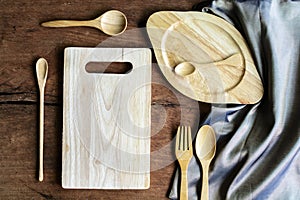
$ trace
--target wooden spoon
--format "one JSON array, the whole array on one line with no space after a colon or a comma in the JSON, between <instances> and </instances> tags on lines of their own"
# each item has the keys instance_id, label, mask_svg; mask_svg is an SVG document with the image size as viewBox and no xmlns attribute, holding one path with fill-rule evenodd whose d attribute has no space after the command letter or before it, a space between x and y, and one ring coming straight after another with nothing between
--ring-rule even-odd
<instances>
[{"instance_id":1,"label":"wooden spoon","mask_svg":"<svg viewBox=\"0 0 300 200\"><path fill-rule=\"evenodd\" d=\"M121 12L117 10L111 10L106 12L99 17L93 20L84 21L66 20L59 20L47 22L42 23L41 25L45 27L66 27L83 26L96 28L104 32L105 34L113 36L123 33L126 30L127 26L127 19L125 15Z\"/></svg>"},{"instance_id":2,"label":"wooden spoon","mask_svg":"<svg viewBox=\"0 0 300 200\"><path fill-rule=\"evenodd\" d=\"M208 177L209 167L210 163L214 156L216 151L216 142L215 133L212 127L207 125L203 125L198 132L196 139L195 145L197 157L198 157L201 163L202 167L202 173L203 171L202 178L202 185L201 196L201 200L208 200L209 198L209 184Z\"/></svg>"},{"instance_id":3,"label":"wooden spoon","mask_svg":"<svg viewBox=\"0 0 300 200\"><path fill-rule=\"evenodd\" d=\"M187 76L193 73L196 69L197 68L201 67L201 68L213 65L218 66L238 66L236 67L242 66L242 62L243 62L241 54L237 53L238 54L234 54L227 58L223 60L211 63L204 64L200 64L196 66L194 65L190 62L183 62L179 64L175 67L175 73L181 76Z\"/></svg>"},{"instance_id":4,"label":"wooden spoon","mask_svg":"<svg viewBox=\"0 0 300 200\"><path fill-rule=\"evenodd\" d=\"M43 181L43 152L44 132L44 93L45 87L48 71L48 65L47 61L43 58L41 58L37 61L36 65L36 69L37 77L40 93L40 106L39 113L40 111L39 122L39 181Z\"/></svg>"}]
</instances>

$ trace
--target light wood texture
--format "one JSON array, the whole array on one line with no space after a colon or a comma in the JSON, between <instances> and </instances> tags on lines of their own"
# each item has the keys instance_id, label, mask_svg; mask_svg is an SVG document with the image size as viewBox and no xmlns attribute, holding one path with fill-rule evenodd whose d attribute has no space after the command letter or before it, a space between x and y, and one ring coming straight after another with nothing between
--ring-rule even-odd
<instances>
[{"instance_id":1,"label":"light wood texture","mask_svg":"<svg viewBox=\"0 0 300 200\"><path fill-rule=\"evenodd\" d=\"M190 62L183 62L174 67L175 73L179 75L184 77L187 76L192 75L192 73L194 73L198 71L202 68L209 67L212 65L219 67L230 66L234 67L238 67L242 65L242 61L243 62L241 54L235 54L223 60L210 63L199 64ZM221 76L225 74L220 74ZM200 69L196 69L199 68L201 68Z\"/></svg>"},{"instance_id":2,"label":"light wood texture","mask_svg":"<svg viewBox=\"0 0 300 200\"><path fill-rule=\"evenodd\" d=\"M151 121L150 116L151 94L151 50L143 48L139 49L105 48L67 48L65 52L64 91L64 111L62 173L62 183L64 188L84 188L115 189L145 189L149 188L150 178L150 145L151 135L150 131ZM132 62L133 70L127 74L116 74L86 73L86 65L90 62Z\"/></svg>"},{"instance_id":3,"label":"light wood texture","mask_svg":"<svg viewBox=\"0 0 300 200\"><path fill-rule=\"evenodd\" d=\"M197 133L195 145L196 151L197 156L201 163L202 169L202 183L201 196L201 200L208 200L209 198L209 175L208 177L210 163L214 156L216 151L216 142L215 133L212 127L208 125L203 125Z\"/></svg>"},{"instance_id":4,"label":"light wood texture","mask_svg":"<svg viewBox=\"0 0 300 200\"><path fill-rule=\"evenodd\" d=\"M192 141L191 136L191 128L186 126L180 126L182 127L178 127L176 138L176 142L175 153L179 163L181 171L180 195L180 199L183 200L188 200L188 183L187 178L188 166L191 159L193 155Z\"/></svg>"},{"instance_id":5,"label":"light wood texture","mask_svg":"<svg viewBox=\"0 0 300 200\"><path fill-rule=\"evenodd\" d=\"M58 20L47 22L42 23L41 25L45 27L71 27L82 26L93 27L98 29L102 31L108 35L114 36L118 35L122 33L126 30L127 26L127 19L125 15L121 12L117 10L111 10L104 13L104 14L97 18L93 20L84 21L64 20Z\"/></svg>"},{"instance_id":6,"label":"light wood texture","mask_svg":"<svg viewBox=\"0 0 300 200\"><path fill-rule=\"evenodd\" d=\"M199 101L211 103L222 103L251 104L256 103L262 98L263 90L261 80L247 46L242 36L231 24L220 18L210 14L198 12L183 12L161 11L150 16L147 23L147 31L154 49L157 60L161 70L166 78L178 91L191 98ZM174 72L174 67L183 62L190 62L197 66L195 72L190 75L185 77L179 76ZM237 66L227 65L217 66L213 63L221 61L235 54L242 54L242 62ZM209 67L200 67L204 63L211 63Z\"/></svg>"},{"instance_id":7,"label":"light wood texture","mask_svg":"<svg viewBox=\"0 0 300 200\"><path fill-rule=\"evenodd\" d=\"M43 181L43 166L44 142L44 94L45 88L48 72L48 65L47 61L43 58L41 58L37 61L36 66L36 71L38 83L40 93L40 97L39 116L39 180L40 182Z\"/></svg>"}]
</instances>

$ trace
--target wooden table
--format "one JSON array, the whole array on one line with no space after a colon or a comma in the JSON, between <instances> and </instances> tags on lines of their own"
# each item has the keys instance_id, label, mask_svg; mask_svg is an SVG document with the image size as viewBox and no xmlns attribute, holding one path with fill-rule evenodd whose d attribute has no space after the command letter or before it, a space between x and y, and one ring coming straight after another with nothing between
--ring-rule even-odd
<instances>
[{"instance_id":1,"label":"wooden table","mask_svg":"<svg viewBox=\"0 0 300 200\"><path fill-rule=\"evenodd\" d=\"M193 5L197 4L200 0L156 1L147 1L91 0L83 1L77 0L67 1L59 0L53 1L39 0L16 0L14 1L1 1L0 8L0 59L1 63L0 70L0 146L1 150L0 159L1 166L0 177L0 199L163 199L167 197L176 166L173 141L179 123L191 125L194 132L209 111L209 104L199 103L185 97L173 89L164 78L159 69L153 55L152 90L151 184L149 190L66 190L61 187L62 116L63 64L64 48L72 46L87 47L103 46L120 47L144 47L149 48L150 44L144 28L148 17L156 11L167 10L191 10ZM118 9L125 13L128 18L128 29L125 33L132 32L129 37L115 40L109 44L104 41L112 39L94 28L72 28L54 29L44 28L38 25L42 22L55 19L91 19L110 9ZM49 71L45 94L45 127L44 160L44 181L39 183L37 178L38 170L38 87L35 72L35 63L39 57L47 58L49 65Z\"/></svg>"}]
</instances>

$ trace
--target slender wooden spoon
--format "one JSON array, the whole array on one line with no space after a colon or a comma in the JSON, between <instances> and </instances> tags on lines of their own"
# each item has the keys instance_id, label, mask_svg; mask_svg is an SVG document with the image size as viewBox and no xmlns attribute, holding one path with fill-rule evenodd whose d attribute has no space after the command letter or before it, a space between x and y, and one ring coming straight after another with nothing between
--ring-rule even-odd
<instances>
[{"instance_id":1,"label":"slender wooden spoon","mask_svg":"<svg viewBox=\"0 0 300 200\"><path fill-rule=\"evenodd\" d=\"M40 92L40 96L39 121L39 181L43 181L43 152L44 132L44 93L45 87L48 71L48 65L47 61L43 58L41 58L37 61L36 66L36 70L38 83Z\"/></svg>"},{"instance_id":2,"label":"slender wooden spoon","mask_svg":"<svg viewBox=\"0 0 300 200\"><path fill-rule=\"evenodd\" d=\"M68 27L83 26L96 28L104 32L105 34L113 36L123 33L126 30L127 26L127 19L125 15L121 12L117 10L111 10L106 12L96 19L84 21L66 20L59 20L47 22L42 23L41 25L45 27Z\"/></svg>"},{"instance_id":3,"label":"slender wooden spoon","mask_svg":"<svg viewBox=\"0 0 300 200\"><path fill-rule=\"evenodd\" d=\"M242 62L243 62L241 54L237 53L238 54L234 54L227 58L223 60L211 63L204 64L200 64L196 66L190 62L183 62L179 64L175 67L175 73L181 76L187 76L193 73L196 69L196 68L201 67L201 68L213 65L220 67L223 66L238 66L236 67L242 66Z\"/></svg>"},{"instance_id":4,"label":"slender wooden spoon","mask_svg":"<svg viewBox=\"0 0 300 200\"><path fill-rule=\"evenodd\" d=\"M214 156L216 151L216 142L215 133L212 127L207 125L203 125L198 132L196 139L195 145L197 157L198 157L201 163L202 167L202 173L203 171L202 178L202 185L201 196L201 200L208 200L209 198L209 182L208 177L209 167L210 163Z\"/></svg>"}]
</instances>

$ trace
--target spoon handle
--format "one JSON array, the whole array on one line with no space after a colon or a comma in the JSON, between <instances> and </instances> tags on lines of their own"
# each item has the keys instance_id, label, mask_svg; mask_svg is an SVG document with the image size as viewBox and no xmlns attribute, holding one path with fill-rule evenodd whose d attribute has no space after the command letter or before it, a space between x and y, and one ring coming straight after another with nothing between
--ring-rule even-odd
<instances>
[{"instance_id":1,"label":"spoon handle","mask_svg":"<svg viewBox=\"0 0 300 200\"><path fill-rule=\"evenodd\" d=\"M209 165L205 164L202 164L202 185L201 196L201 200L208 200L209 198L209 181L208 177Z\"/></svg>"},{"instance_id":2,"label":"spoon handle","mask_svg":"<svg viewBox=\"0 0 300 200\"><path fill-rule=\"evenodd\" d=\"M93 26L93 25L92 21L84 21L68 20L54 20L56 21L51 21L42 23L41 25L45 27L70 27L85 26L89 26L87 27Z\"/></svg>"},{"instance_id":3,"label":"spoon handle","mask_svg":"<svg viewBox=\"0 0 300 200\"><path fill-rule=\"evenodd\" d=\"M40 105L39 112L40 110L39 121L39 180L40 182L43 181L43 152L44 134L44 89L41 89L40 94Z\"/></svg>"}]
</instances>

